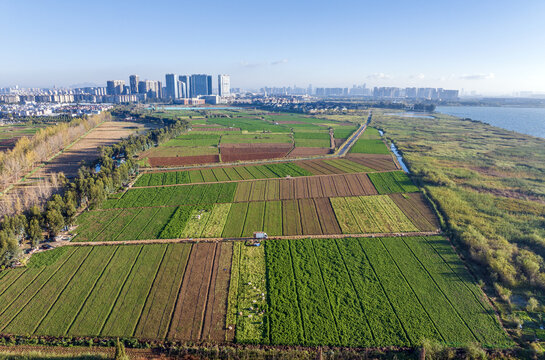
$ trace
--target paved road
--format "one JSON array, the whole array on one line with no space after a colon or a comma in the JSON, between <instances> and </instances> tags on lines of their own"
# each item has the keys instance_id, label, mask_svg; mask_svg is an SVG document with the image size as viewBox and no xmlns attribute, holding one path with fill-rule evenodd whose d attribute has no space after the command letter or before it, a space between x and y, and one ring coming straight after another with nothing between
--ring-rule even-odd
<instances>
[{"instance_id":1,"label":"paved road","mask_svg":"<svg viewBox=\"0 0 545 360\"><path fill-rule=\"evenodd\" d=\"M360 136L365 130L367 126L370 122L372 117L372 113L370 112L368 119L366 123L361 125L354 135L349 138L341 147L337 154L339 156L344 156L350 149Z\"/></svg>"}]
</instances>

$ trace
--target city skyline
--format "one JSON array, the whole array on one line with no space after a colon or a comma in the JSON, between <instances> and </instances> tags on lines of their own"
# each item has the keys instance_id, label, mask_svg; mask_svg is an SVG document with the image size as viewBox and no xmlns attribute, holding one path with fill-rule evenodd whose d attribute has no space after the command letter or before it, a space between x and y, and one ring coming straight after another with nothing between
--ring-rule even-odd
<instances>
[{"instance_id":1,"label":"city skyline","mask_svg":"<svg viewBox=\"0 0 545 360\"><path fill-rule=\"evenodd\" d=\"M141 79L163 79L164 73L229 73L235 80L230 86L240 88L313 84L317 87L342 87L366 83L371 86L428 87L454 88L482 93L509 94L515 91L545 92L545 73L542 69L541 59L545 58L545 49L537 45L543 43L545 31L545 3L535 0L526 2L524 7L508 1L457 2L446 9L443 5L422 1L407 3L396 1L380 4L364 1L343 1L334 4L324 3L318 6L308 1L293 3L279 1L273 6L245 1L227 4L213 0L204 4L167 1L159 1L152 4L141 2L104 2L82 3L59 0L51 3L32 1L0 3L0 21L8 31L0 31L0 39L6 49L13 49L11 55L0 59L0 87L19 85L23 87L67 87L72 85L93 84L103 86L105 79L125 78L127 73L140 74ZM183 12L187 29L206 23L196 34L180 37L174 30L175 18ZM112 36L112 24L118 24L119 36Z\"/></svg>"}]
</instances>

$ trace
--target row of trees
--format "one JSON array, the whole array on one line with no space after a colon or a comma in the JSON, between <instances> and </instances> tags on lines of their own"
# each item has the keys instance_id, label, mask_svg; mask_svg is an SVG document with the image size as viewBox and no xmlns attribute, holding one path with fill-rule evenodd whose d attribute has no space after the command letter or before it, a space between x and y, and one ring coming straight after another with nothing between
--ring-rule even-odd
<instances>
[{"instance_id":1,"label":"row of trees","mask_svg":"<svg viewBox=\"0 0 545 360\"><path fill-rule=\"evenodd\" d=\"M132 159L137 154L172 138L177 136L187 128L187 122L176 119L160 119L166 126L138 135L133 135L115 145L101 148L100 157L92 166L82 166L79 170L77 178L72 182L65 182L61 192L52 196L46 203L44 207L33 206L27 211L10 216L5 216L3 221L0 225L0 266L8 266L19 257L19 244L24 241L29 240L34 247L44 240L44 234L50 237L56 236L64 227L73 225L79 209L84 208L92 209L100 205L106 198L110 194L126 187L130 181L138 172L138 163ZM96 172L94 167L100 163L100 171Z\"/></svg>"},{"instance_id":2,"label":"row of trees","mask_svg":"<svg viewBox=\"0 0 545 360\"><path fill-rule=\"evenodd\" d=\"M33 137L22 137L11 150L0 153L0 191L5 189L18 180L30 170L38 164L48 159L52 156L66 147L71 143L101 122L110 118L110 114L104 113L99 115L86 118L81 118L75 119L70 122L63 123L41 129Z\"/></svg>"}]
</instances>

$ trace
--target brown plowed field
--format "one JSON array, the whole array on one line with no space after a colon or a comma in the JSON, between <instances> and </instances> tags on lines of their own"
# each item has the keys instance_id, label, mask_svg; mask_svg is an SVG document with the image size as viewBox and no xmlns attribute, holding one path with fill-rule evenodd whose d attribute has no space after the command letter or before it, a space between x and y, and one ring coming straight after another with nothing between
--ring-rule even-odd
<instances>
[{"instance_id":1,"label":"brown plowed field","mask_svg":"<svg viewBox=\"0 0 545 360\"><path fill-rule=\"evenodd\" d=\"M389 195L392 199L420 231L436 231L440 226L437 219L428 205L422 193L412 193L410 194L391 194Z\"/></svg>"},{"instance_id":2,"label":"brown plowed field","mask_svg":"<svg viewBox=\"0 0 545 360\"><path fill-rule=\"evenodd\" d=\"M334 211L328 198L319 198L314 200L315 205L317 213L319 218L323 234L338 234L342 233L342 232L338 223L335 216Z\"/></svg>"},{"instance_id":3,"label":"brown plowed field","mask_svg":"<svg viewBox=\"0 0 545 360\"><path fill-rule=\"evenodd\" d=\"M208 131L215 132L234 131L240 131L240 129L238 128L231 128L219 127L211 125L193 125L192 128L196 131Z\"/></svg>"},{"instance_id":4,"label":"brown plowed field","mask_svg":"<svg viewBox=\"0 0 545 360\"><path fill-rule=\"evenodd\" d=\"M300 216L302 227L302 234L318 235L322 234L322 231L319 219L317 213L315 204L313 199L302 199L298 201Z\"/></svg>"},{"instance_id":5,"label":"brown plowed field","mask_svg":"<svg viewBox=\"0 0 545 360\"><path fill-rule=\"evenodd\" d=\"M398 165L394 161L391 155L375 154L349 154L345 157L350 160L370 168L374 169L378 171L395 170L399 169Z\"/></svg>"},{"instance_id":6,"label":"brown plowed field","mask_svg":"<svg viewBox=\"0 0 545 360\"><path fill-rule=\"evenodd\" d=\"M289 144L273 143L275 144L229 144L221 145L220 148L221 157L223 162L245 161L252 160L272 159L277 158L282 158L286 156L288 152L292 149L293 145Z\"/></svg>"},{"instance_id":7,"label":"brown plowed field","mask_svg":"<svg viewBox=\"0 0 545 360\"><path fill-rule=\"evenodd\" d=\"M149 162L152 167L179 166L184 165L203 164L210 163L215 163L219 162L219 155L202 155L200 156L195 156L173 157L150 157Z\"/></svg>"},{"instance_id":8,"label":"brown plowed field","mask_svg":"<svg viewBox=\"0 0 545 360\"><path fill-rule=\"evenodd\" d=\"M289 179L275 179L259 180L243 182L238 183L234 198L235 202L274 200L287 200L313 198L328 197L373 195L377 195L377 191L366 174L359 173L357 174L342 174L326 176L293 178Z\"/></svg>"},{"instance_id":9,"label":"brown plowed field","mask_svg":"<svg viewBox=\"0 0 545 360\"><path fill-rule=\"evenodd\" d=\"M218 244L216 243L200 243L193 246L178 298L171 324L168 336L169 339L178 340L199 340L202 332L209 291Z\"/></svg>"},{"instance_id":10,"label":"brown plowed field","mask_svg":"<svg viewBox=\"0 0 545 360\"><path fill-rule=\"evenodd\" d=\"M233 249L233 242L219 244L216 256L215 265L213 271L204 321L204 325L201 337L201 340L205 341L212 340L221 342L225 340L226 334L226 324L227 302L231 269L231 264Z\"/></svg>"},{"instance_id":11,"label":"brown plowed field","mask_svg":"<svg viewBox=\"0 0 545 360\"><path fill-rule=\"evenodd\" d=\"M330 149L328 148L305 147L296 147L294 150L289 153L288 158L302 157L307 156L312 156L325 155L330 153Z\"/></svg>"},{"instance_id":12,"label":"brown plowed field","mask_svg":"<svg viewBox=\"0 0 545 360\"><path fill-rule=\"evenodd\" d=\"M302 229L299 208L297 200L286 200L282 202L282 216L283 234L288 235L299 235L303 234Z\"/></svg>"}]
</instances>

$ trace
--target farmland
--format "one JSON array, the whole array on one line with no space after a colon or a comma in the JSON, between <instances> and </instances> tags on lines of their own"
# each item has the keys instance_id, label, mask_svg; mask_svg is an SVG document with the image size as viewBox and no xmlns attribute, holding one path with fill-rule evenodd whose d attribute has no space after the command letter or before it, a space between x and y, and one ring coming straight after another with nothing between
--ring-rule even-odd
<instances>
[{"instance_id":1,"label":"farmland","mask_svg":"<svg viewBox=\"0 0 545 360\"><path fill-rule=\"evenodd\" d=\"M511 347L513 343L498 321L493 307L446 237L441 236L441 227L426 194L412 183L412 175L402 172L376 129L369 127L348 155L219 166L198 166L188 169L149 169L140 174L131 186L112 195L99 205L76 216L71 242L53 250L35 253L26 266L0 272L0 333L35 336L118 338L198 344L247 344L362 347L419 347L423 339L458 347L476 343L495 348ZM181 112L171 116L187 115L193 130L143 152L149 163L183 164L196 157L214 156L215 163L258 158L272 154L313 148L329 150L331 132L336 139L345 139L357 128L355 124L294 114L272 114L258 111L235 110L217 113ZM269 238L258 242L249 239L262 230Z\"/></svg>"},{"instance_id":2,"label":"farmland","mask_svg":"<svg viewBox=\"0 0 545 360\"><path fill-rule=\"evenodd\" d=\"M445 239L440 237L400 238L270 240L260 247L248 247L239 242L91 247L73 248L57 257L26 269L7 270L8 285L0 291L0 314L3 333L45 334L58 336L79 335L136 337L147 339L207 340L224 341L227 337L242 343L366 346L413 345L424 337L456 345L477 341L494 346L508 346L510 341L499 325L489 304L481 299L480 291L465 269L452 262L454 254ZM227 324L234 325L234 330L228 330Z\"/></svg>"},{"instance_id":3,"label":"farmland","mask_svg":"<svg viewBox=\"0 0 545 360\"><path fill-rule=\"evenodd\" d=\"M353 124L335 120L327 120L293 114L269 114L247 111L235 111L223 113L221 117L207 117L199 116L192 111L182 112L177 111L172 113L158 112L158 116L183 118L190 123L191 131L181 135L143 153L140 157L152 167L160 167L181 166L222 162L227 163L256 160L289 158L311 156L323 156L332 152L330 133L337 131L335 146L339 146L356 128Z\"/></svg>"}]
</instances>

